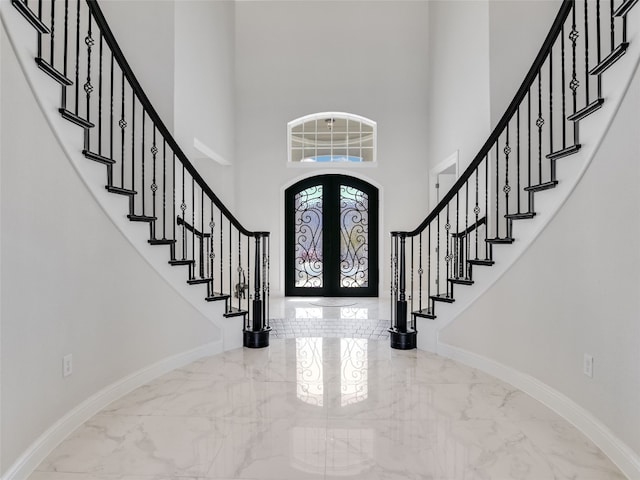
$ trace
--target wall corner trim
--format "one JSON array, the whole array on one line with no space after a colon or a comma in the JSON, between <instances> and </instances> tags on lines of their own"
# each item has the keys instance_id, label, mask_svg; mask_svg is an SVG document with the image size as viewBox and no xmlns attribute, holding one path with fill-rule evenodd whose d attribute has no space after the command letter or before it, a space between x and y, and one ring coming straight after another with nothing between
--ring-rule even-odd
<instances>
[{"instance_id":1,"label":"wall corner trim","mask_svg":"<svg viewBox=\"0 0 640 480\"><path fill-rule=\"evenodd\" d=\"M219 353L223 351L221 340L205 344L185 352L170 356L126 376L97 392L68 412L38 437L5 473L0 480L26 480L38 466L63 440L84 423L111 403L139 387L166 373L186 365L201 358Z\"/></svg>"},{"instance_id":2,"label":"wall corner trim","mask_svg":"<svg viewBox=\"0 0 640 480\"><path fill-rule=\"evenodd\" d=\"M510 384L544 404L573 425L599 447L619 469L631 480L640 480L640 456L621 440L606 426L590 412L568 397L537 379L529 375L497 361L461 348L438 341L437 352L441 356L453 359L469 366L483 371L497 378Z\"/></svg>"},{"instance_id":3,"label":"wall corner trim","mask_svg":"<svg viewBox=\"0 0 640 480\"><path fill-rule=\"evenodd\" d=\"M215 152L208 146L197 138L194 137L193 141L193 145L196 150L208 158L213 160L219 164L223 166L230 166L231 163L220 155Z\"/></svg>"}]
</instances>

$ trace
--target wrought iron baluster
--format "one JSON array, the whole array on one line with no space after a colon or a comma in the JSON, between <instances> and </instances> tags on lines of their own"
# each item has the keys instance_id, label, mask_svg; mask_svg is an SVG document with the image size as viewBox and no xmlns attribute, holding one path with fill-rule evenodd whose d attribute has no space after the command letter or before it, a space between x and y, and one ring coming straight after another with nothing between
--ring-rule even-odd
<instances>
[{"instance_id":1,"label":"wrought iron baluster","mask_svg":"<svg viewBox=\"0 0 640 480\"><path fill-rule=\"evenodd\" d=\"M516 116L516 133L517 141L516 145L517 169L516 173L517 187L517 213L521 213L521 163L520 134L520 106L518 106Z\"/></svg>"},{"instance_id":2,"label":"wrought iron baluster","mask_svg":"<svg viewBox=\"0 0 640 480\"><path fill-rule=\"evenodd\" d=\"M158 189L156 174L157 162L157 156L158 152L156 136L156 127L155 123L152 127L152 133L153 131L151 154L152 152L152 182L150 187L152 194L152 216L154 220L151 224L151 238L156 239L156 193Z\"/></svg>"},{"instance_id":3,"label":"wrought iron baluster","mask_svg":"<svg viewBox=\"0 0 640 480\"><path fill-rule=\"evenodd\" d=\"M422 232L420 232L419 237L419 259L418 280L419 278L418 293L419 298L418 301L418 310L421 311L422 309L422 281L423 275L422 252L423 245L422 238Z\"/></svg>"},{"instance_id":4,"label":"wrought iron baluster","mask_svg":"<svg viewBox=\"0 0 640 480\"><path fill-rule=\"evenodd\" d=\"M573 114L576 114L577 110L577 90L579 86L579 81L577 77L577 41L579 37L579 33L577 29L576 18L576 7L574 2L572 9L572 28L569 36L572 46L571 45L572 53L572 71L571 80L569 86L572 91ZM577 132L577 128L574 124L574 144L578 144Z\"/></svg>"},{"instance_id":5,"label":"wrought iron baluster","mask_svg":"<svg viewBox=\"0 0 640 480\"><path fill-rule=\"evenodd\" d=\"M538 71L538 117L536 121L536 126L538 129L538 182L539 184L543 183L542 168L542 140L544 120L542 116L542 78L541 71Z\"/></svg>"},{"instance_id":6,"label":"wrought iron baluster","mask_svg":"<svg viewBox=\"0 0 640 480\"><path fill-rule=\"evenodd\" d=\"M614 0L610 0L610 47L612 52L615 48L615 32L614 11L615 11L614 4ZM627 39L623 39L624 42ZM598 32L598 37L600 36Z\"/></svg>"},{"instance_id":7,"label":"wrought iron baluster","mask_svg":"<svg viewBox=\"0 0 640 480\"><path fill-rule=\"evenodd\" d=\"M136 132L135 125L135 110L136 112L135 104L136 96L132 88L131 111L132 109L131 143L131 190L135 191L135 130ZM134 214L135 212L135 200L134 196L131 196L131 213Z\"/></svg>"},{"instance_id":8,"label":"wrought iron baluster","mask_svg":"<svg viewBox=\"0 0 640 480\"><path fill-rule=\"evenodd\" d=\"M256 273L254 281L254 285L257 285L256 292L253 296L250 292L249 286L251 285L251 254L250 237L248 236L246 237L247 243L247 279L246 286L247 284L246 305L247 303L246 311L251 313L250 302L252 296L255 300L257 294L257 300L260 300L260 269L259 265L260 261L260 252L256 252L255 259L255 263ZM259 248L260 238L256 236L256 248ZM247 315L247 321L249 321L249 315Z\"/></svg>"},{"instance_id":9,"label":"wrought iron baluster","mask_svg":"<svg viewBox=\"0 0 640 480\"><path fill-rule=\"evenodd\" d=\"M91 13L88 11L88 33L85 39L85 44L87 48L87 74L86 81L83 87L86 95L86 120L90 122L90 98L94 88L91 82L91 58L92 48L95 42L92 36L92 20ZM89 129L85 129L84 133L85 139L85 150L90 152L90 133Z\"/></svg>"},{"instance_id":10,"label":"wrought iron baluster","mask_svg":"<svg viewBox=\"0 0 640 480\"><path fill-rule=\"evenodd\" d=\"M109 154L111 159L115 160L113 148L114 140L113 141L114 119L114 58L113 53L111 53L110 60L110 95L109 106L110 111L109 113L110 117L109 124ZM109 183L111 185L113 180L111 177ZM109 171L112 175L112 170L110 167Z\"/></svg>"},{"instance_id":11,"label":"wrought iron baluster","mask_svg":"<svg viewBox=\"0 0 640 480\"><path fill-rule=\"evenodd\" d=\"M427 258L427 302L430 302L431 290L431 226L431 222L428 227L427 248L427 253L428 251Z\"/></svg>"},{"instance_id":12,"label":"wrought iron baluster","mask_svg":"<svg viewBox=\"0 0 640 480\"><path fill-rule=\"evenodd\" d=\"M390 329L393 329L395 327L394 322L394 307L395 303L394 290L394 279L396 278L395 261L394 263L395 255L395 242L396 236L393 231L391 234L391 244L390 267L390 300L391 298L390 307Z\"/></svg>"},{"instance_id":13,"label":"wrought iron baluster","mask_svg":"<svg viewBox=\"0 0 640 480\"><path fill-rule=\"evenodd\" d=\"M185 167L182 163L182 202L180 206L182 213L182 260L187 260L187 243L186 220L185 218L187 206L185 202Z\"/></svg>"},{"instance_id":14,"label":"wrought iron baluster","mask_svg":"<svg viewBox=\"0 0 640 480\"><path fill-rule=\"evenodd\" d=\"M80 54L80 23L81 19L80 12L80 5L82 1L78 0L77 4L76 23L76 47L75 70L75 107L74 112L77 117L79 114L79 70L80 62L79 58Z\"/></svg>"},{"instance_id":15,"label":"wrought iron baluster","mask_svg":"<svg viewBox=\"0 0 640 480\"><path fill-rule=\"evenodd\" d=\"M172 185L172 226L173 234L172 239L175 243L171 247L172 260L176 260L175 253L175 248L177 245L177 236L176 227L177 223L176 208L176 165L175 152L172 151L172 169L171 173Z\"/></svg>"},{"instance_id":16,"label":"wrought iron baluster","mask_svg":"<svg viewBox=\"0 0 640 480\"><path fill-rule=\"evenodd\" d=\"M506 135L505 146L503 150L505 157L505 183L503 187L503 191L505 196L505 214L509 214L509 196L511 189L509 181L509 156L512 150L510 146L510 138L509 134L510 130L509 124L508 122L506 129ZM506 232L505 237L510 238L511 234L509 227L509 219L505 218L505 228Z\"/></svg>"},{"instance_id":17,"label":"wrought iron baluster","mask_svg":"<svg viewBox=\"0 0 640 480\"><path fill-rule=\"evenodd\" d=\"M201 193L200 204L200 226L202 235L200 241L200 253L199 266L200 278L205 278L204 265L204 254L205 236L204 213L204 189L200 188Z\"/></svg>"},{"instance_id":18,"label":"wrought iron baluster","mask_svg":"<svg viewBox=\"0 0 640 480\"><path fill-rule=\"evenodd\" d=\"M584 0L584 23L585 45L585 95L586 105L590 105L589 80L589 36L588 13L588 4L587 0Z\"/></svg>"},{"instance_id":19,"label":"wrought iron baluster","mask_svg":"<svg viewBox=\"0 0 640 480\"><path fill-rule=\"evenodd\" d=\"M121 81L121 116L119 122L119 126L121 130L121 189L125 187L124 183L125 177L125 130L127 126L127 123L125 119L125 81L124 72L122 72Z\"/></svg>"},{"instance_id":20,"label":"wrought iron baluster","mask_svg":"<svg viewBox=\"0 0 640 480\"><path fill-rule=\"evenodd\" d=\"M233 227L229 219L229 235L228 239L229 245L228 249L229 251L228 265L229 269L229 293L231 297L229 301L229 307L232 307L233 284L232 279L232 255L233 257L232 229Z\"/></svg>"},{"instance_id":21,"label":"wrought iron baluster","mask_svg":"<svg viewBox=\"0 0 640 480\"><path fill-rule=\"evenodd\" d=\"M104 44L102 32L100 32L99 49L99 71L98 94L98 154L101 155L102 153L102 134L103 112L103 42Z\"/></svg>"},{"instance_id":22,"label":"wrought iron baluster","mask_svg":"<svg viewBox=\"0 0 640 480\"><path fill-rule=\"evenodd\" d=\"M223 283L224 279L223 272L223 252L224 254L223 245L223 214L220 210L220 216L219 220L220 228L220 244L219 242L220 247L219 251L220 265L220 293L224 295L224 288Z\"/></svg>"},{"instance_id":23,"label":"wrought iron baluster","mask_svg":"<svg viewBox=\"0 0 640 480\"><path fill-rule=\"evenodd\" d=\"M37 38L37 57L40 58L42 57L42 34L38 29ZM42 21L42 0L38 0L38 19Z\"/></svg>"},{"instance_id":24,"label":"wrought iron baluster","mask_svg":"<svg viewBox=\"0 0 640 480\"><path fill-rule=\"evenodd\" d=\"M484 160L485 166L485 214L488 221L489 211L488 205L489 189L489 158L487 153ZM489 259L489 249L488 236L489 228L488 223L485 227L485 259Z\"/></svg>"},{"instance_id":25,"label":"wrought iron baluster","mask_svg":"<svg viewBox=\"0 0 640 480\"><path fill-rule=\"evenodd\" d=\"M600 4L600 0L596 0L596 37L597 59L597 64L600 64L601 60L601 19ZM601 75L597 75L597 97L602 99L602 80ZM613 21L613 8L611 10L611 18ZM613 0L611 0L611 5L613 6Z\"/></svg>"},{"instance_id":26,"label":"wrought iron baluster","mask_svg":"<svg viewBox=\"0 0 640 480\"><path fill-rule=\"evenodd\" d=\"M453 273L453 278L460 278L460 272L458 267L459 255L459 250L457 247L458 243L456 239L455 244L456 248L454 249L453 266L452 265ZM459 202L459 190L456 194L456 235L460 235L459 220L459 213L460 209Z\"/></svg>"},{"instance_id":27,"label":"wrought iron baluster","mask_svg":"<svg viewBox=\"0 0 640 480\"><path fill-rule=\"evenodd\" d=\"M475 219L476 228L474 233L475 235L475 259L478 260L479 246L478 223L480 210L479 203L479 167L476 167L475 172L475 205L474 209Z\"/></svg>"},{"instance_id":28,"label":"wrought iron baluster","mask_svg":"<svg viewBox=\"0 0 640 480\"><path fill-rule=\"evenodd\" d=\"M411 241L410 264L410 303L411 311L414 311L414 299L413 301L414 293L414 238L416 237L411 237Z\"/></svg>"},{"instance_id":29,"label":"wrought iron baluster","mask_svg":"<svg viewBox=\"0 0 640 480\"><path fill-rule=\"evenodd\" d=\"M141 153L141 194L142 214L144 217L146 213L145 196L146 198L145 165L145 159L146 155L145 148L146 113L144 109L142 109L142 122Z\"/></svg>"},{"instance_id":30,"label":"wrought iron baluster","mask_svg":"<svg viewBox=\"0 0 640 480\"><path fill-rule=\"evenodd\" d=\"M210 220L209 225L210 229L209 250L209 263L210 267L209 272L210 284L210 288L209 295L214 295L215 289L215 268L214 233L215 224L214 217L214 205L212 201L210 201Z\"/></svg>"},{"instance_id":31,"label":"wrought iron baluster","mask_svg":"<svg viewBox=\"0 0 640 480\"><path fill-rule=\"evenodd\" d=\"M561 65L562 105L562 148L565 149L566 147L566 124L567 120L566 109L566 77L565 54L565 28L563 23L561 31Z\"/></svg>"},{"instance_id":32,"label":"wrought iron baluster","mask_svg":"<svg viewBox=\"0 0 640 480\"><path fill-rule=\"evenodd\" d=\"M460 263L461 269L464 273L465 279L469 279L468 265L467 261L470 257L469 225L468 224L469 202L469 195L468 180L465 184L465 225L464 248L465 248L463 257Z\"/></svg>"},{"instance_id":33,"label":"wrought iron baluster","mask_svg":"<svg viewBox=\"0 0 640 480\"><path fill-rule=\"evenodd\" d=\"M64 7L64 26L63 49L63 76L67 78L68 68L68 40L69 18L69 0L65 0ZM61 109L66 109L67 89L64 85L62 88Z\"/></svg>"},{"instance_id":34,"label":"wrought iron baluster","mask_svg":"<svg viewBox=\"0 0 640 480\"><path fill-rule=\"evenodd\" d=\"M196 206L195 201L195 180L191 175L191 221L192 225L191 246L191 252L193 263L191 266L189 271L190 275L190 279L195 279L195 267L196 257L195 240L196 234L195 211Z\"/></svg>"},{"instance_id":35,"label":"wrought iron baluster","mask_svg":"<svg viewBox=\"0 0 640 480\"><path fill-rule=\"evenodd\" d=\"M440 277L441 279L440 272L440 239L441 235L440 224L440 213L438 213L437 220L437 239L436 252L437 256L436 263L436 295L440 295Z\"/></svg>"},{"instance_id":36,"label":"wrought iron baluster","mask_svg":"<svg viewBox=\"0 0 640 480\"><path fill-rule=\"evenodd\" d=\"M553 48L551 48L549 55L549 153L554 153L553 134ZM550 179L555 180L555 176L553 174ZM551 165L555 165L555 161L551 161Z\"/></svg>"},{"instance_id":37,"label":"wrought iron baluster","mask_svg":"<svg viewBox=\"0 0 640 480\"><path fill-rule=\"evenodd\" d=\"M495 156L496 172L495 181L496 179L495 188L495 224L495 239L500 238L499 231L499 219L500 218L499 211L499 195L500 191L499 184L500 183L499 176L499 159L498 148L499 138L495 144Z\"/></svg>"},{"instance_id":38,"label":"wrought iron baluster","mask_svg":"<svg viewBox=\"0 0 640 480\"><path fill-rule=\"evenodd\" d=\"M450 203L448 203L446 209L446 220L445 229L446 241L445 272L445 278L444 276L445 284L445 290L446 288L445 296L449 297L449 286L448 277L449 279L451 274L450 269L450 264L452 257L450 251L450 233L451 228L450 219Z\"/></svg>"},{"instance_id":39,"label":"wrought iron baluster","mask_svg":"<svg viewBox=\"0 0 640 480\"><path fill-rule=\"evenodd\" d=\"M50 62L51 67L55 67L55 50L54 46L55 28L55 0L51 0L51 11L50 34L49 32L50 40Z\"/></svg>"}]
</instances>

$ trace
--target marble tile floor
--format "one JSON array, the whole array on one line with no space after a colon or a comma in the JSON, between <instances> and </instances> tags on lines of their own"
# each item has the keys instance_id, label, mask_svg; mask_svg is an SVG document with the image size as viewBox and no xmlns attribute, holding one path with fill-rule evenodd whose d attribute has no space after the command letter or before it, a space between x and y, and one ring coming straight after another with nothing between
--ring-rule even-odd
<instances>
[{"instance_id":1,"label":"marble tile floor","mask_svg":"<svg viewBox=\"0 0 640 480\"><path fill-rule=\"evenodd\" d=\"M621 479L625 478L600 450L568 423L524 393L484 373L424 351L392 351L386 341L348 338L303 337L272 340L269 349L238 349L205 358L163 376L121 398L81 426L49 455L28 480L131 480L286 479L403 480L408 479L459 480L566 479L589 480Z\"/></svg>"},{"instance_id":2,"label":"marble tile floor","mask_svg":"<svg viewBox=\"0 0 640 480\"><path fill-rule=\"evenodd\" d=\"M293 297L272 299L270 307L271 318L270 323L272 330L271 336L276 339L305 337L348 338L357 338L388 341L389 337L388 329L390 325L390 305L388 300L373 298L334 298Z\"/></svg>"}]
</instances>

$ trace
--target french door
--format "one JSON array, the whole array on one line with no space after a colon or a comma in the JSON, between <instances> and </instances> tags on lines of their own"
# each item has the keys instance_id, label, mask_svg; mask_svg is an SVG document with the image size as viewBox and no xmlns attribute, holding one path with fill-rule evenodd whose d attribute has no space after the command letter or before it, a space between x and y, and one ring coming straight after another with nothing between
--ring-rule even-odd
<instances>
[{"instance_id":1,"label":"french door","mask_svg":"<svg viewBox=\"0 0 640 480\"><path fill-rule=\"evenodd\" d=\"M354 177L342 175L321 175L302 180L285 190L285 295L293 296L378 296L378 189L372 185Z\"/></svg>"}]
</instances>

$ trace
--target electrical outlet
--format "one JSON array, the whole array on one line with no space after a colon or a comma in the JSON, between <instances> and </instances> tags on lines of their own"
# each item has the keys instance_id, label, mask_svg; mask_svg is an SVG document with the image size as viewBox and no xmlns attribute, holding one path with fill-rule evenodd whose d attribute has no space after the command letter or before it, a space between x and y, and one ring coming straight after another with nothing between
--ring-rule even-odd
<instances>
[{"instance_id":1,"label":"electrical outlet","mask_svg":"<svg viewBox=\"0 0 640 480\"><path fill-rule=\"evenodd\" d=\"M583 366L583 371L585 375L591 378L593 377L593 356L589 354L585 353L584 355Z\"/></svg>"},{"instance_id":2,"label":"electrical outlet","mask_svg":"<svg viewBox=\"0 0 640 480\"><path fill-rule=\"evenodd\" d=\"M73 370L73 361L72 354L69 354L63 357L63 377L66 377L72 374Z\"/></svg>"}]
</instances>

